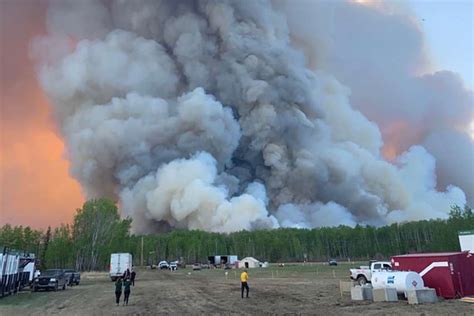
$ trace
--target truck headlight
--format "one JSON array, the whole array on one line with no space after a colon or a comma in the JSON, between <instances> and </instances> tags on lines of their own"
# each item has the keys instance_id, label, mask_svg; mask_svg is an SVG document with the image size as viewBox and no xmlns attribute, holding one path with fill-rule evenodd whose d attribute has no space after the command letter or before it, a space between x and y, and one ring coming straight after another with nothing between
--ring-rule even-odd
<instances>
[{"instance_id":1,"label":"truck headlight","mask_svg":"<svg viewBox=\"0 0 474 316\"><path fill-rule=\"evenodd\" d=\"M52 282L56 282L56 279L55 278L51 278L50 281Z\"/></svg>"}]
</instances>

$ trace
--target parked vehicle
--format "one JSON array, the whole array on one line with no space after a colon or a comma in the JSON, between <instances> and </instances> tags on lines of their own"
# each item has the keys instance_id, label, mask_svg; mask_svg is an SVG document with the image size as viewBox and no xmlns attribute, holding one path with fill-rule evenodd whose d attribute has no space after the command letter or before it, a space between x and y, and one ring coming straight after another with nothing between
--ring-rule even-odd
<instances>
[{"instance_id":1,"label":"parked vehicle","mask_svg":"<svg viewBox=\"0 0 474 316\"><path fill-rule=\"evenodd\" d=\"M379 261L370 262L370 266L361 266L360 268L350 269L350 275L351 279L356 280L359 285L363 285L371 282L372 277L372 273L378 271L388 271L392 270L391 262Z\"/></svg>"},{"instance_id":2,"label":"parked vehicle","mask_svg":"<svg viewBox=\"0 0 474 316\"><path fill-rule=\"evenodd\" d=\"M164 269L169 269L169 265L167 261L160 261L158 265L159 269L163 270Z\"/></svg>"},{"instance_id":3,"label":"parked vehicle","mask_svg":"<svg viewBox=\"0 0 474 316\"><path fill-rule=\"evenodd\" d=\"M192 269L195 271L201 270L201 264L199 263L195 263L192 265Z\"/></svg>"},{"instance_id":4,"label":"parked vehicle","mask_svg":"<svg viewBox=\"0 0 474 316\"><path fill-rule=\"evenodd\" d=\"M178 267L178 266L176 261L172 261L171 263L170 261L169 268L171 271L176 271Z\"/></svg>"},{"instance_id":5,"label":"parked vehicle","mask_svg":"<svg viewBox=\"0 0 474 316\"><path fill-rule=\"evenodd\" d=\"M78 272L73 269L65 269L65 273L68 280L68 285L70 286L75 285L79 285L80 281L80 272Z\"/></svg>"},{"instance_id":6,"label":"parked vehicle","mask_svg":"<svg viewBox=\"0 0 474 316\"><path fill-rule=\"evenodd\" d=\"M115 281L124 274L125 271L132 268L132 255L129 253L113 253L112 255L111 253L110 267L109 274L112 281Z\"/></svg>"},{"instance_id":7,"label":"parked vehicle","mask_svg":"<svg viewBox=\"0 0 474 316\"><path fill-rule=\"evenodd\" d=\"M35 254L31 253L25 253L20 256L19 266L20 274L20 290L21 290L26 287L30 287L35 277L36 271L36 263Z\"/></svg>"},{"instance_id":8,"label":"parked vehicle","mask_svg":"<svg viewBox=\"0 0 474 316\"><path fill-rule=\"evenodd\" d=\"M330 259L328 262L329 265L332 266L337 266L337 262L336 259Z\"/></svg>"},{"instance_id":9,"label":"parked vehicle","mask_svg":"<svg viewBox=\"0 0 474 316\"><path fill-rule=\"evenodd\" d=\"M33 289L36 293L39 289L43 289L47 290L52 289L56 291L60 288L65 290L67 286L68 280L64 270L60 269L50 269L45 271L38 277L34 279L33 285Z\"/></svg>"},{"instance_id":10,"label":"parked vehicle","mask_svg":"<svg viewBox=\"0 0 474 316\"><path fill-rule=\"evenodd\" d=\"M15 293L19 289L20 279L20 275L19 266L20 256L15 253L11 253L7 251L7 248L3 248L3 250L0 254L0 293L1 297Z\"/></svg>"}]
</instances>

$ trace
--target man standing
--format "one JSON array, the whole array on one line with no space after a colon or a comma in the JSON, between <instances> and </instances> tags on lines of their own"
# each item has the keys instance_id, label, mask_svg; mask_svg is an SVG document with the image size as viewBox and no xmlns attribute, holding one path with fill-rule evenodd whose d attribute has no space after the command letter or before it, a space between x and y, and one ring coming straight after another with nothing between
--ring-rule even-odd
<instances>
[{"instance_id":1,"label":"man standing","mask_svg":"<svg viewBox=\"0 0 474 316\"><path fill-rule=\"evenodd\" d=\"M115 283L115 289L116 303L118 307L119 305L120 299L122 292L122 279L120 278L119 277Z\"/></svg>"},{"instance_id":2,"label":"man standing","mask_svg":"<svg viewBox=\"0 0 474 316\"><path fill-rule=\"evenodd\" d=\"M136 273L133 267L132 268L131 277L130 279L133 286L134 286L135 281Z\"/></svg>"},{"instance_id":3,"label":"man standing","mask_svg":"<svg viewBox=\"0 0 474 316\"><path fill-rule=\"evenodd\" d=\"M124 282L124 301L123 305L128 305L128 302L130 294L130 287L131 283L130 279L126 279Z\"/></svg>"},{"instance_id":4,"label":"man standing","mask_svg":"<svg viewBox=\"0 0 474 316\"><path fill-rule=\"evenodd\" d=\"M247 281L248 283L248 275L247 270L244 270L241 274L240 278L241 280L241 298L245 297L244 296L244 288L246 291L246 296L248 299L249 295L249 287Z\"/></svg>"}]
</instances>

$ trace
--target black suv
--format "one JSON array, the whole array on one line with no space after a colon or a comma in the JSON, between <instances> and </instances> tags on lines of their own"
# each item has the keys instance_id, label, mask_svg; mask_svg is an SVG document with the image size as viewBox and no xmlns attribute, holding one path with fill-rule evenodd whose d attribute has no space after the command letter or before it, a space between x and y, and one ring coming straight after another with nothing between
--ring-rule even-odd
<instances>
[{"instance_id":1,"label":"black suv","mask_svg":"<svg viewBox=\"0 0 474 316\"><path fill-rule=\"evenodd\" d=\"M61 287L64 291L67 287L68 279L63 269L50 269L45 271L38 277L34 279L33 285L33 289L35 292L42 288L47 290L52 289L56 291Z\"/></svg>"},{"instance_id":2,"label":"black suv","mask_svg":"<svg viewBox=\"0 0 474 316\"><path fill-rule=\"evenodd\" d=\"M78 285L79 285L80 281L80 273L76 271L73 269L65 269L64 272L65 270L66 277L68 281L68 285L72 286L73 284Z\"/></svg>"}]
</instances>

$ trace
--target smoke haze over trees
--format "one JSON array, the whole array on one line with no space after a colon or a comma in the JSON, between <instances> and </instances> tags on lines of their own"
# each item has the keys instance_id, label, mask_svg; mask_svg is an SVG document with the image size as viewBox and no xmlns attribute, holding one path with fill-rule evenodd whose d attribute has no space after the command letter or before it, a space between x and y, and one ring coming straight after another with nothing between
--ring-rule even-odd
<instances>
[{"instance_id":1,"label":"smoke haze over trees","mask_svg":"<svg viewBox=\"0 0 474 316\"><path fill-rule=\"evenodd\" d=\"M176 230L170 233L142 236L129 234L131 223L130 219L120 220L116 206L110 201L102 199L85 202L83 208L77 210L73 226L63 225L50 232L33 230L28 227L4 225L0 230L0 245L15 249L33 252L38 255L43 268L68 268L72 267L82 270L106 270L112 252L129 252L133 254L135 266L140 264L141 242L143 237L143 251L145 264L156 264L161 260L176 260L183 257L187 263L206 262L209 255L237 255L241 258L251 255L263 261L280 262L303 261L305 254L308 260L323 261L332 258L358 260L364 260L376 258L387 258L393 255L414 252L459 251L458 231L474 228L474 214L470 208L452 207L448 220L439 220L419 221L380 227L352 227L342 226L329 228L299 229L282 228L274 230L243 231L227 234L198 231Z\"/></svg>"},{"instance_id":2,"label":"smoke haze over trees","mask_svg":"<svg viewBox=\"0 0 474 316\"><path fill-rule=\"evenodd\" d=\"M428 62L423 50L423 39L411 18L393 8L363 6L348 2L320 2L312 4L305 10L305 1L144 1L136 2L91 0L52 2L48 10L47 35L36 39L32 46L38 69L38 77L51 102L71 163L71 173L80 183L88 198L108 197L120 203L122 215L133 219L132 228L135 233L151 233L184 228L220 232L287 227L309 228L327 226L383 225L410 220L448 217L450 205L463 205L473 196L472 167L472 141L460 131L472 120L472 91L465 88L457 76L448 72L419 75ZM438 141L442 136L447 144L464 144L453 149L453 153L440 149ZM400 144L396 138L407 133ZM386 128L381 131L375 122Z\"/></svg>"}]
</instances>

